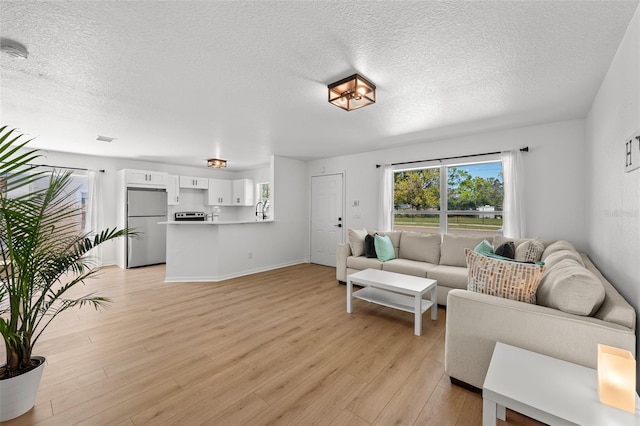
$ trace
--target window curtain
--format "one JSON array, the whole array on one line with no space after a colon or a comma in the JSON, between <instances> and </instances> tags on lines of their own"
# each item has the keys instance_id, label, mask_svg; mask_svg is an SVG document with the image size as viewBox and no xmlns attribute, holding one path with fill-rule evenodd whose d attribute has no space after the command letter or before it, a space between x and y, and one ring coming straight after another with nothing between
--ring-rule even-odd
<instances>
[{"instance_id":1,"label":"window curtain","mask_svg":"<svg viewBox=\"0 0 640 426\"><path fill-rule=\"evenodd\" d=\"M379 186L382 190L380 201L380 206L378 216L378 229L381 231L391 231L393 228L393 213L394 205L393 198L394 200L393 187L393 170L391 165L385 165L379 168L380 178L380 184Z\"/></svg>"},{"instance_id":2,"label":"window curtain","mask_svg":"<svg viewBox=\"0 0 640 426\"><path fill-rule=\"evenodd\" d=\"M102 186L102 173L94 170L89 170L87 175L88 179L87 184L87 201L85 223L85 233L93 235L97 232L103 230L103 210L101 193L103 193ZM88 255L89 260L93 262L97 266L102 266L102 247L100 246L93 249Z\"/></svg>"},{"instance_id":3,"label":"window curtain","mask_svg":"<svg viewBox=\"0 0 640 426\"><path fill-rule=\"evenodd\" d=\"M524 207L524 175L523 156L521 150L510 150L502 153L501 158L503 171L504 185L503 216L503 236L510 238L520 238L524 237L525 226Z\"/></svg>"}]
</instances>

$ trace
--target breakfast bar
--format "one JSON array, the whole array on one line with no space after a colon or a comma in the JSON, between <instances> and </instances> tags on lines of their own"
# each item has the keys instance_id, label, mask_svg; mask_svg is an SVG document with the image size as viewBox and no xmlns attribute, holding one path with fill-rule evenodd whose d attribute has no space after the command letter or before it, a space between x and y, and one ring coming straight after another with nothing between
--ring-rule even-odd
<instances>
[{"instance_id":1,"label":"breakfast bar","mask_svg":"<svg viewBox=\"0 0 640 426\"><path fill-rule=\"evenodd\" d=\"M275 226L275 220L255 221L245 221L239 220L222 222L212 221L168 221L159 223L167 226L166 273L165 282L213 282L253 273L263 270L264 242L260 235L266 234L255 228L270 227Z\"/></svg>"}]
</instances>

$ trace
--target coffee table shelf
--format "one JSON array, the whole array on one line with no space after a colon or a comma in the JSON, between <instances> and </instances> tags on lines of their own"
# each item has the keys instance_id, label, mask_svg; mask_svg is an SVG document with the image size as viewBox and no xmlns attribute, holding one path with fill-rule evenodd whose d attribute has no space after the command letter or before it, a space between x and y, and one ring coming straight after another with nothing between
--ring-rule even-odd
<instances>
[{"instance_id":1,"label":"coffee table shelf","mask_svg":"<svg viewBox=\"0 0 640 426\"><path fill-rule=\"evenodd\" d=\"M373 303L403 311L414 313L414 297L401 294L394 293L390 291L377 289L372 287L366 287L353 293L353 297ZM421 314L428 310L433 304L431 300L422 299Z\"/></svg>"}]
</instances>

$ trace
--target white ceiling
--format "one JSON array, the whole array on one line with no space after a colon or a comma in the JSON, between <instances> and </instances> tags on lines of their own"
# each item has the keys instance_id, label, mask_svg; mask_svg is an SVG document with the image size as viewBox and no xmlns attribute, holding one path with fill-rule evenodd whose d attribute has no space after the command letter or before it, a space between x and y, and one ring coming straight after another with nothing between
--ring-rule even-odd
<instances>
[{"instance_id":1,"label":"white ceiling","mask_svg":"<svg viewBox=\"0 0 640 426\"><path fill-rule=\"evenodd\" d=\"M0 37L24 43L30 54L28 60L16 60L1 54L1 122L38 137L31 146L45 149L205 167L206 157L227 158L230 168L239 170L265 163L272 154L304 159L328 157L434 140L482 131L585 117L639 1L450 1L426 2L244 1L90 1L44 2L0 1ZM376 104L349 113L327 103L327 84L358 71L378 86ZM111 143L95 141L97 134L118 138Z\"/></svg>"}]
</instances>

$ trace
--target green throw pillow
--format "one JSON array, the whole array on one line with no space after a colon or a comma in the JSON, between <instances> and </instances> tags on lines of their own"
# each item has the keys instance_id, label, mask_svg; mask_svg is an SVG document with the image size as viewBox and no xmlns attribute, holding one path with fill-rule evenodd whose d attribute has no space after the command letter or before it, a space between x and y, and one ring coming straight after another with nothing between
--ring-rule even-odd
<instances>
[{"instance_id":1,"label":"green throw pillow","mask_svg":"<svg viewBox=\"0 0 640 426\"><path fill-rule=\"evenodd\" d=\"M494 253L492 244L485 239L475 247L474 251L482 255L493 255Z\"/></svg>"},{"instance_id":2,"label":"green throw pillow","mask_svg":"<svg viewBox=\"0 0 640 426\"><path fill-rule=\"evenodd\" d=\"M374 241L375 249L378 260L383 262L395 259L395 251L392 243L389 236L381 236L376 234L374 237Z\"/></svg>"}]
</instances>

